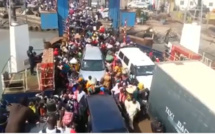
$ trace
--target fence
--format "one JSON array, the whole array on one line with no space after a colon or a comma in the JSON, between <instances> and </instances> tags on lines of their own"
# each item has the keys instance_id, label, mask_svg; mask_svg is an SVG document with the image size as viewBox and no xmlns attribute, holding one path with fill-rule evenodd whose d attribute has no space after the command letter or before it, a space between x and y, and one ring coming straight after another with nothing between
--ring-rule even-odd
<instances>
[{"instance_id":1,"label":"fence","mask_svg":"<svg viewBox=\"0 0 215 134\"><path fill-rule=\"evenodd\" d=\"M164 57L165 60L163 61L167 61L172 58L175 60L173 61L191 60L190 59L189 57L182 56L184 55L179 55L175 54L173 58L172 55L167 52L165 52L163 53L168 56ZM204 54L198 54L201 56L201 60L200 61L206 65L212 68L213 69L215 69L215 64L214 66L215 63L212 62L214 61L210 59L205 56L205 52L202 53Z\"/></svg>"},{"instance_id":2,"label":"fence","mask_svg":"<svg viewBox=\"0 0 215 134\"><path fill-rule=\"evenodd\" d=\"M11 70L11 59L14 57L10 56L3 67L3 69L1 71L1 78L3 93L5 89L9 87L8 86L10 83L17 82L19 81L23 83L23 87L13 86L13 88L22 88L26 90L28 90L29 89L28 84L28 73L27 69L29 68L29 60L27 59L23 61L23 63L25 67L26 68L22 71L17 73L12 73ZM38 53L42 52L42 49L36 49L35 51ZM17 76L17 75L21 76L20 79L14 79L12 78Z\"/></svg>"},{"instance_id":3,"label":"fence","mask_svg":"<svg viewBox=\"0 0 215 134\"><path fill-rule=\"evenodd\" d=\"M4 94L5 89L10 87L8 86L11 85L13 83L18 83L16 82L22 83L21 87L20 85L13 84L13 89L25 89L26 91L27 87L27 70L21 71L23 72L13 73L11 71L11 59L14 57L9 57L9 58L3 68L1 72L1 76L2 88ZM18 79L14 79L18 76L20 76L20 78Z\"/></svg>"}]
</instances>

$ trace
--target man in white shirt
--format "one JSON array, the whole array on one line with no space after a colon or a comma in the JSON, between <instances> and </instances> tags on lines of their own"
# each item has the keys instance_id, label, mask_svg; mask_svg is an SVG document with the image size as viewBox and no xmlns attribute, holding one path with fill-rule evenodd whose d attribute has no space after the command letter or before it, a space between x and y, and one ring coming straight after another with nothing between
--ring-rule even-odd
<instances>
[{"instance_id":1,"label":"man in white shirt","mask_svg":"<svg viewBox=\"0 0 215 134\"><path fill-rule=\"evenodd\" d=\"M140 110L140 106L139 102L134 99L131 101L125 100L125 107L128 114L129 115L130 123L131 128L133 129L133 121L135 116L141 109Z\"/></svg>"},{"instance_id":2,"label":"man in white shirt","mask_svg":"<svg viewBox=\"0 0 215 134\"><path fill-rule=\"evenodd\" d=\"M57 122L57 118L55 114L51 114L48 116L47 123L47 128L45 128L38 133L63 133L62 130L56 128Z\"/></svg>"},{"instance_id":3,"label":"man in white shirt","mask_svg":"<svg viewBox=\"0 0 215 134\"><path fill-rule=\"evenodd\" d=\"M116 83L116 84L111 90L114 95L117 99L119 98L119 94L122 89L122 85L120 83Z\"/></svg>"}]
</instances>

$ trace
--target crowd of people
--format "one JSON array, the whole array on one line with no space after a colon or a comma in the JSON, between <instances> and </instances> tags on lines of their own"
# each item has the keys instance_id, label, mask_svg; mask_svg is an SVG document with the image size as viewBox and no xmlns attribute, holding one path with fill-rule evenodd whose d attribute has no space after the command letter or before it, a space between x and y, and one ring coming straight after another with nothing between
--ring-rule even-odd
<instances>
[{"instance_id":1,"label":"crowd of people","mask_svg":"<svg viewBox=\"0 0 215 134\"><path fill-rule=\"evenodd\" d=\"M110 28L106 28L98 21L98 17L93 13L91 9L87 7L83 8L75 8L71 6L66 24L66 29L61 43L54 44L55 69L55 94L47 96L44 93L38 94L32 99L26 98L22 98L19 103L11 104L10 105L3 101L1 104L0 117L0 128L1 132L28 132L51 133L68 133L85 132L87 131L88 117L88 111L86 101L86 96L99 95L113 95L118 105L122 111L130 121L129 126L134 129L133 124L135 117L140 113L147 113L146 104L149 94L149 90L144 87L144 83L139 83L136 79L129 76L128 69L123 68L121 61L114 54L122 47L134 46L135 45L132 41L121 42L114 32L111 25ZM88 80L83 78L79 75L79 70L81 66L82 51L87 45L98 46L101 50L105 58L106 72L104 76L101 80L97 80L94 76L88 76ZM31 69L32 75L35 72Z\"/></svg>"}]
</instances>

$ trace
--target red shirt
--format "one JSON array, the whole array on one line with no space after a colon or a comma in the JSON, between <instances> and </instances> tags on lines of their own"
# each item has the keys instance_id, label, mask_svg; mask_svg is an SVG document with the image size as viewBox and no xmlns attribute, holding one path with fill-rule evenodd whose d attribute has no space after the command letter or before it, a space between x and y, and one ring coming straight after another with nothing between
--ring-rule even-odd
<instances>
[{"instance_id":1,"label":"red shirt","mask_svg":"<svg viewBox=\"0 0 215 134\"><path fill-rule=\"evenodd\" d=\"M70 133L78 133L73 129L71 129Z\"/></svg>"},{"instance_id":2,"label":"red shirt","mask_svg":"<svg viewBox=\"0 0 215 134\"><path fill-rule=\"evenodd\" d=\"M105 29L102 25L99 30L100 33L104 33L105 31Z\"/></svg>"},{"instance_id":3,"label":"red shirt","mask_svg":"<svg viewBox=\"0 0 215 134\"><path fill-rule=\"evenodd\" d=\"M160 62L159 58L156 58L156 62Z\"/></svg>"},{"instance_id":4,"label":"red shirt","mask_svg":"<svg viewBox=\"0 0 215 134\"><path fill-rule=\"evenodd\" d=\"M102 91L99 92L100 95L104 95L104 92Z\"/></svg>"},{"instance_id":5,"label":"red shirt","mask_svg":"<svg viewBox=\"0 0 215 134\"><path fill-rule=\"evenodd\" d=\"M149 57L153 57L153 52L150 52L149 55Z\"/></svg>"},{"instance_id":6,"label":"red shirt","mask_svg":"<svg viewBox=\"0 0 215 134\"><path fill-rule=\"evenodd\" d=\"M55 50L54 52L54 56L58 56L59 54L59 52Z\"/></svg>"}]
</instances>

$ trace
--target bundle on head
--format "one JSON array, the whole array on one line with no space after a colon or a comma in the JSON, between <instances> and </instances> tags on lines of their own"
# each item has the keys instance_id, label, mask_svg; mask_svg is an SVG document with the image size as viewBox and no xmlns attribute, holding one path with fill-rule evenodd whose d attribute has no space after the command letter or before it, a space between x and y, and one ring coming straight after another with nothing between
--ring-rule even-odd
<instances>
[{"instance_id":1,"label":"bundle on head","mask_svg":"<svg viewBox=\"0 0 215 134\"><path fill-rule=\"evenodd\" d=\"M67 42L68 40L69 35L67 34L63 34L63 41Z\"/></svg>"},{"instance_id":2,"label":"bundle on head","mask_svg":"<svg viewBox=\"0 0 215 134\"><path fill-rule=\"evenodd\" d=\"M43 40L44 46L45 49L52 48L52 46L50 42Z\"/></svg>"}]
</instances>

